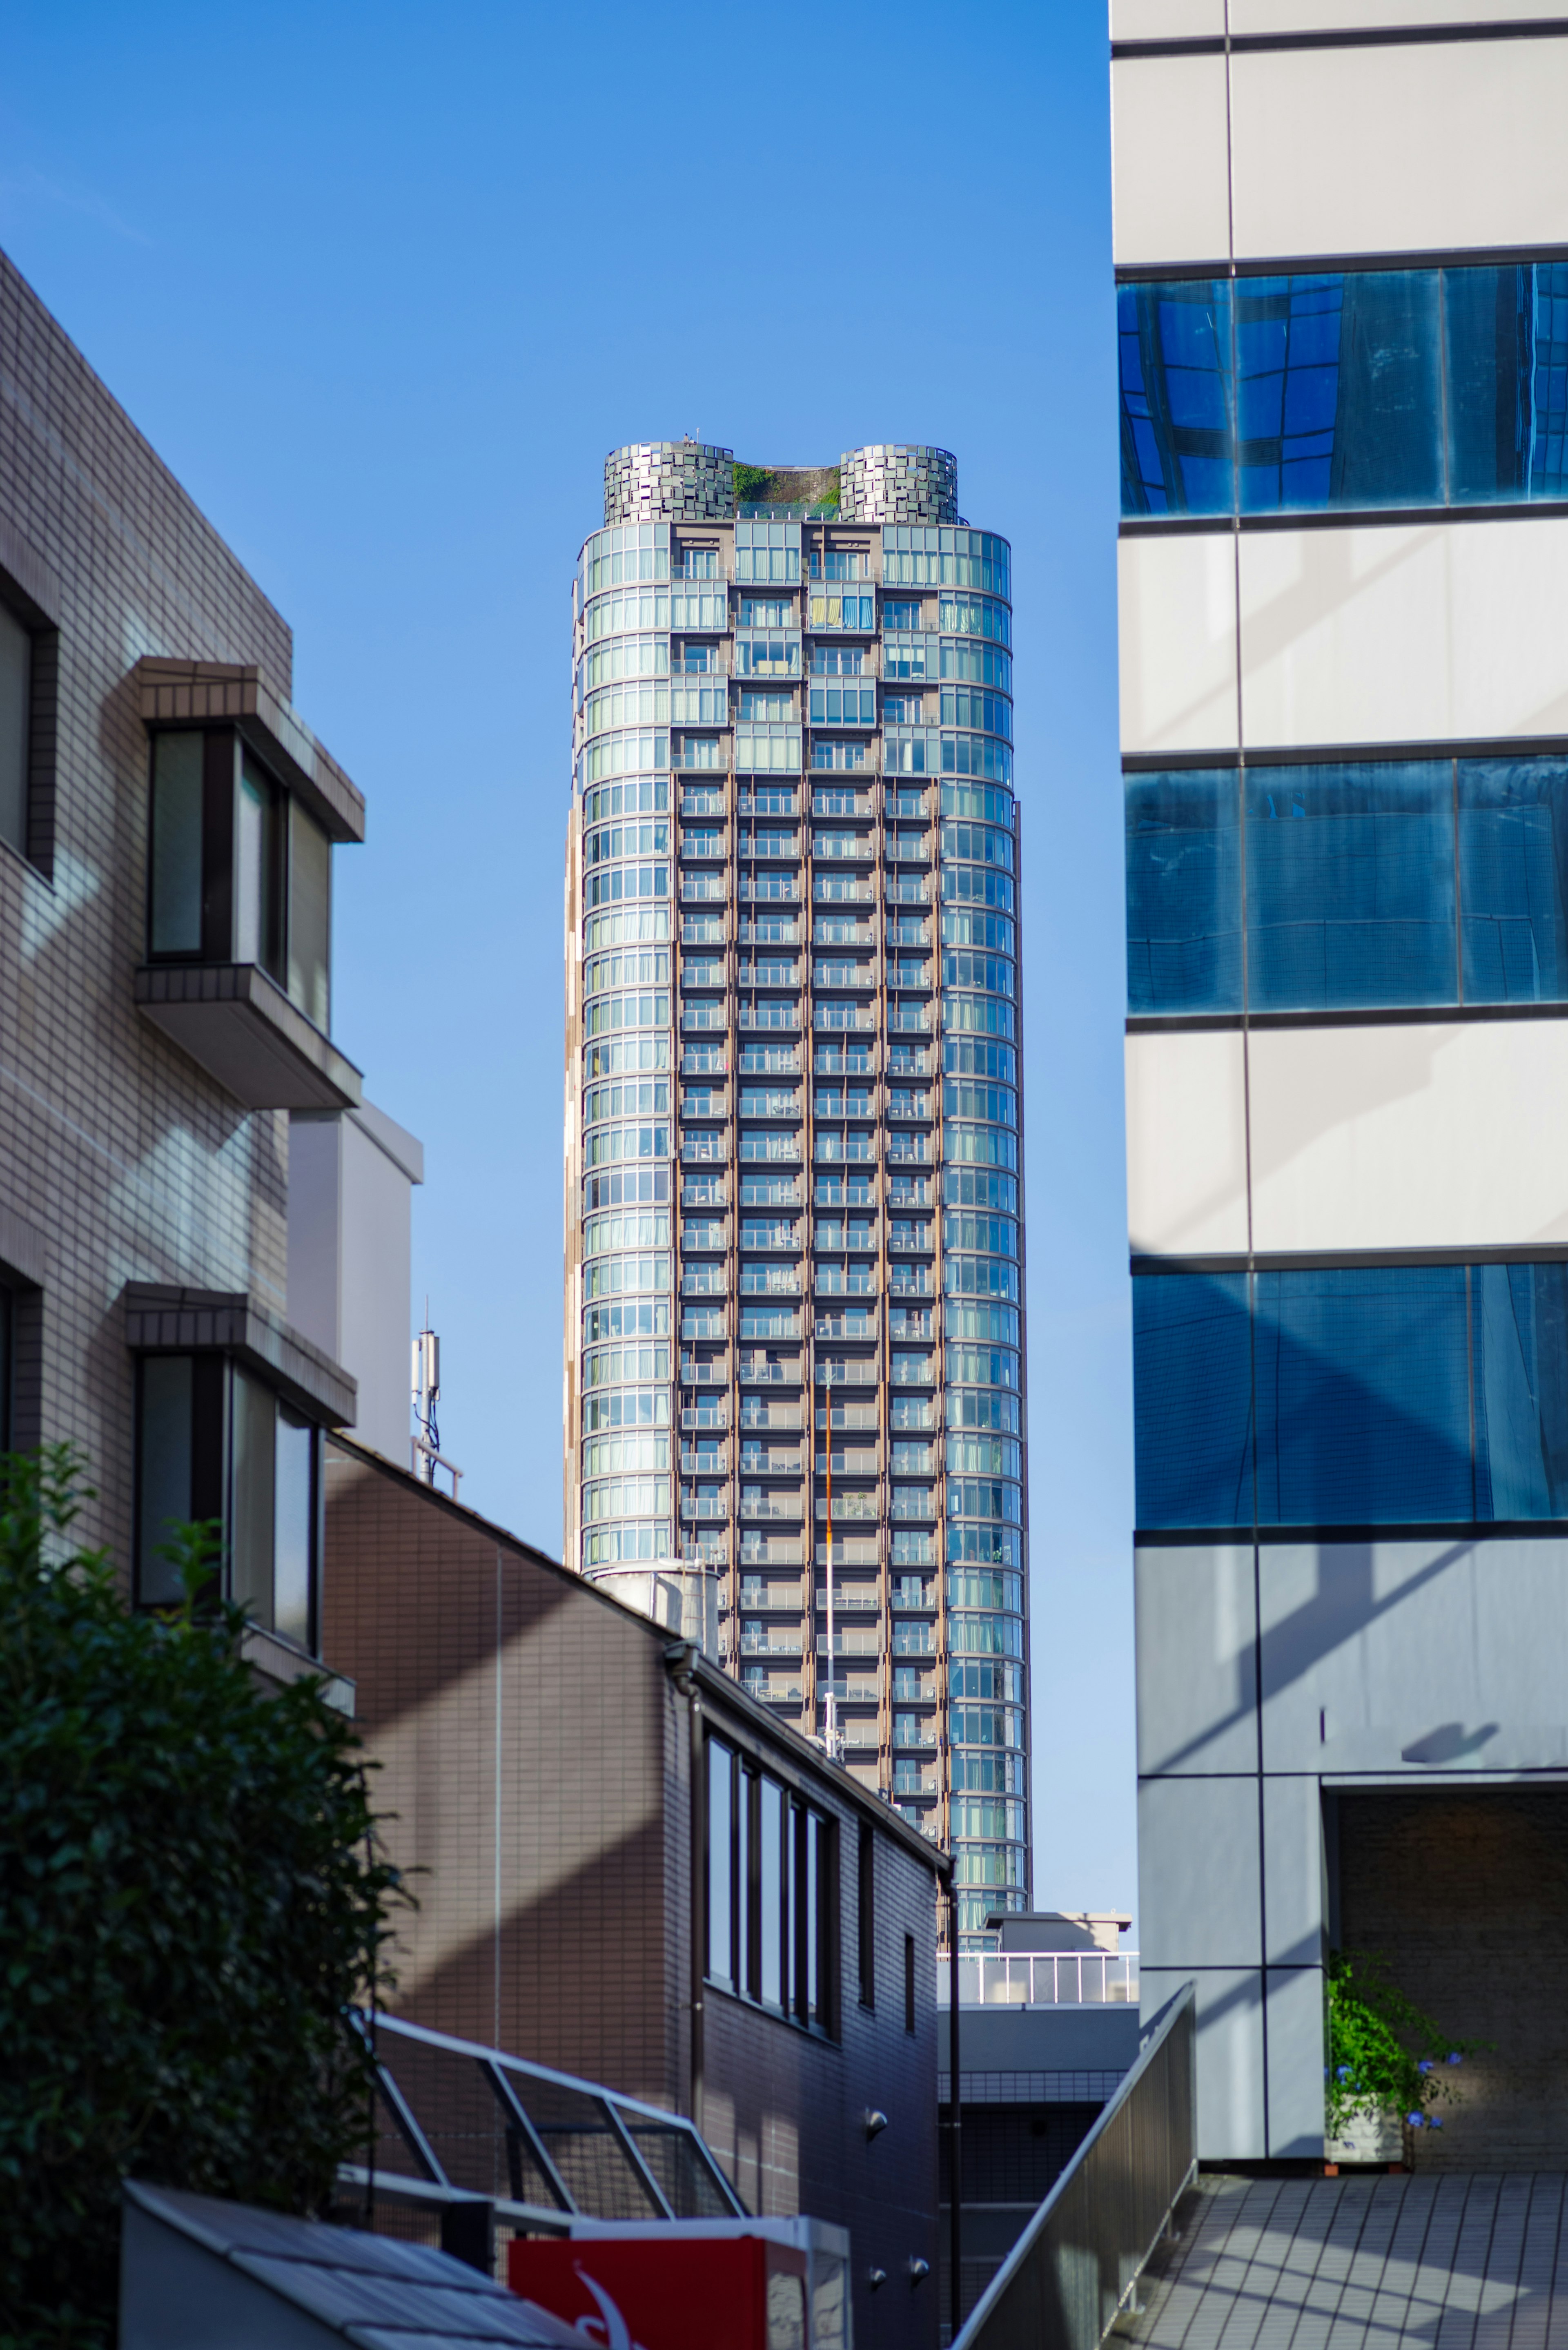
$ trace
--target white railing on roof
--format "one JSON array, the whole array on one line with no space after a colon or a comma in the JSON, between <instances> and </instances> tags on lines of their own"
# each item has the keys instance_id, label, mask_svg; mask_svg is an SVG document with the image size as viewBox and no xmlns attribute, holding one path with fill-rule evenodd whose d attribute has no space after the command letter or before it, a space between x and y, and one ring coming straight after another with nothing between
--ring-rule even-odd
<instances>
[{"instance_id":1,"label":"white railing on roof","mask_svg":"<svg viewBox=\"0 0 1568 2350\"><path fill-rule=\"evenodd\" d=\"M1137 1951L1086 1950L1057 1952L1018 1952L960 1958L961 2005L1019 2005L1042 2006L1113 2003L1137 2004L1139 1995ZM950 2005L950 1973L945 1964L938 1970L939 2004Z\"/></svg>"}]
</instances>

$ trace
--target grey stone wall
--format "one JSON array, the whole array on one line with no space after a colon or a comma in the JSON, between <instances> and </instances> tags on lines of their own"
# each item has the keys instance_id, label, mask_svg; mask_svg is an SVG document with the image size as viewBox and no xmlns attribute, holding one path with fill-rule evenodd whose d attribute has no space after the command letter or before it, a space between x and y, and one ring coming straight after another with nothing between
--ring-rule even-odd
<instances>
[{"instance_id":1,"label":"grey stone wall","mask_svg":"<svg viewBox=\"0 0 1568 2350\"><path fill-rule=\"evenodd\" d=\"M628 444L607 453L604 474L604 518L606 525L648 520L724 520L732 518L735 509L732 450L683 440L677 442Z\"/></svg>"},{"instance_id":2,"label":"grey stone wall","mask_svg":"<svg viewBox=\"0 0 1568 2350\"><path fill-rule=\"evenodd\" d=\"M953 523L958 520L956 458L947 451L922 444L872 444L843 452L841 459L841 517L846 520L881 523L892 522Z\"/></svg>"}]
</instances>

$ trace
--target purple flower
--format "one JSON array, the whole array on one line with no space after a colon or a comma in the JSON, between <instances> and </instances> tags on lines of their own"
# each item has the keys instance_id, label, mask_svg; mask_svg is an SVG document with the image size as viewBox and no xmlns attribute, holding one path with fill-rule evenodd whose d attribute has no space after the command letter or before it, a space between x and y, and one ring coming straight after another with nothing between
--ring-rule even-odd
<instances>
[{"instance_id":1,"label":"purple flower","mask_svg":"<svg viewBox=\"0 0 1568 2350\"><path fill-rule=\"evenodd\" d=\"M1350 2077L1351 2069L1348 2064L1341 2064L1336 2069L1335 2077L1342 2081Z\"/></svg>"},{"instance_id":2,"label":"purple flower","mask_svg":"<svg viewBox=\"0 0 1568 2350\"><path fill-rule=\"evenodd\" d=\"M1413 2110L1407 2115L1406 2119L1409 2126L1414 2129L1417 2129L1425 2126L1425 2116L1417 2110Z\"/></svg>"},{"instance_id":3,"label":"purple flower","mask_svg":"<svg viewBox=\"0 0 1568 2350\"><path fill-rule=\"evenodd\" d=\"M1458 2066L1462 2064L1463 2059L1461 2054L1458 2052L1450 2052L1446 2062L1451 2066Z\"/></svg>"},{"instance_id":4,"label":"purple flower","mask_svg":"<svg viewBox=\"0 0 1568 2350\"><path fill-rule=\"evenodd\" d=\"M1435 2129L1440 2129L1444 2125L1441 2117L1434 2114L1427 2118L1427 2126Z\"/></svg>"},{"instance_id":5,"label":"purple flower","mask_svg":"<svg viewBox=\"0 0 1568 2350\"><path fill-rule=\"evenodd\" d=\"M1424 2059L1419 2061L1417 2068L1419 2074L1426 2076L1433 2068L1433 2060Z\"/></svg>"}]
</instances>

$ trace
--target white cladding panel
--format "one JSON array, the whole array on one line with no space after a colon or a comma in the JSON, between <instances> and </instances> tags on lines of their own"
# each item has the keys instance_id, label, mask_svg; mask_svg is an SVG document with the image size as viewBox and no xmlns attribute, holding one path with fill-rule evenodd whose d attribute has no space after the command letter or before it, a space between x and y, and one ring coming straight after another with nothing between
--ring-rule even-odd
<instances>
[{"instance_id":1,"label":"white cladding panel","mask_svg":"<svg viewBox=\"0 0 1568 2350\"><path fill-rule=\"evenodd\" d=\"M1258 1959L1261 1897L1258 1779L1250 1777L1167 1776L1141 1781L1138 1793L1139 1924L1141 1949L1158 1965L1234 1967Z\"/></svg>"},{"instance_id":2,"label":"white cladding panel","mask_svg":"<svg viewBox=\"0 0 1568 2350\"><path fill-rule=\"evenodd\" d=\"M1287 1970L1271 1969L1266 1975L1265 2028L1267 2036L1269 2154L1272 2159L1321 2158L1324 2149L1324 1976L1319 1966Z\"/></svg>"},{"instance_id":3,"label":"white cladding panel","mask_svg":"<svg viewBox=\"0 0 1568 2350\"><path fill-rule=\"evenodd\" d=\"M1563 0L1231 0L1229 30L1233 37L1346 30L1360 33L1385 28L1400 29L1557 20L1563 16ZM1157 37L1151 34L1127 37Z\"/></svg>"},{"instance_id":4,"label":"white cladding panel","mask_svg":"<svg viewBox=\"0 0 1568 2350\"><path fill-rule=\"evenodd\" d=\"M1419 1779L1435 1773L1568 1768L1568 1542L1545 1538L1263 1544L1259 1554L1264 1770L1324 1773L1391 1773Z\"/></svg>"},{"instance_id":5,"label":"white cladding panel","mask_svg":"<svg viewBox=\"0 0 1568 2350\"><path fill-rule=\"evenodd\" d=\"M1560 623L1568 598L1568 518L1544 516L1506 521L1435 519L1429 523L1244 534L1240 541L1243 732L1248 747L1323 746L1559 734L1568 732L1568 635Z\"/></svg>"},{"instance_id":6,"label":"white cladding panel","mask_svg":"<svg viewBox=\"0 0 1568 2350\"><path fill-rule=\"evenodd\" d=\"M1316 1966L1323 1960L1324 1895L1320 1783L1315 1775L1267 1777L1262 1782L1267 1958L1272 1965Z\"/></svg>"},{"instance_id":7,"label":"white cladding panel","mask_svg":"<svg viewBox=\"0 0 1568 2350\"><path fill-rule=\"evenodd\" d=\"M1235 549L1229 531L1123 538L1117 543L1121 748L1126 754L1237 746L1237 641Z\"/></svg>"},{"instance_id":8,"label":"white cladding panel","mask_svg":"<svg viewBox=\"0 0 1568 2350\"><path fill-rule=\"evenodd\" d=\"M1231 60L1233 216L1236 258L1310 257L1568 243L1568 143L1562 132L1568 104L1568 38L1537 37L1238 53ZM1142 92L1143 113L1155 118L1178 101ZM1152 75L1163 61L1149 60L1138 69Z\"/></svg>"},{"instance_id":9,"label":"white cladding panel","mask_svg":"<svg viewBox=\"0 0 1568 2350\"><path fill-rule=\"evenodd\" d=\"M1239 1032L1136 1033L1125 1040L1129 1235L1132 1250L1153 1254L1195 1254L1245 1252L1248 1245L1244 1044Z\"/></svg>"},{"instance_id":10,"label":"white cladding panel","mask_svg":"<svg viewBox=\"0 0 1568 2350\"><path fill-rule=\"evenodd\" d=\"M1253 2160L1265 2158L1263 2085L1262 1979L1258 1969L1203 1970L1149 1966L1140 1961L1140 2014L1147 2022L1189 1980L1195 1985L1197 2035L1197 2155L1204 2161ZM1317 2074L1321 2096L1321 2067Z\"/></svg>"},{"instance_id":11,"label":"white cladding panel","mask_svg":"<svg viewBox=\"0 0 1568 2350\"><path fill-rule=\"evenodd\" d=\"M1250 1543L1226 1545L1148 1545L1135 1552L1137 1770L1141 1775L1255 1772L1258 1766L1256 1705L1256 1620L1253 1555Z\"/></svg>"},{"instance_id":12,"label":"white cladding panel","mask_svg":"<svg viewBox=\"0 0 1568 2350\"><path fill-rule=\"evenodd\" d=\"M1112 140L1115 261L1119 265L1224 260L1228 256L1230 234L1227 151L1225 58L1219 54L1119 60L1112 64Z\"/></svg>"},{"instance_id":13,"label":"white cladding panel","mask_svg":"<svg viewBox=\"0 0 1568 2350\"><path fill-rule=\"evenodd\" d=\"M1262 1253L1336 1253L1397 1248L1488 1248L1568 1243L1568 1018L1252 1031L1248 1046L1253 1246ZM1191 1149L1181 1107L1144 1082L1138 1151L1129 1161L1129 1198L1154 1190L1162 1156ZM1129 1039L1129 1136L1132 1130L1131 1045L1168 1039Z\"/></svg>"}]
</instances>

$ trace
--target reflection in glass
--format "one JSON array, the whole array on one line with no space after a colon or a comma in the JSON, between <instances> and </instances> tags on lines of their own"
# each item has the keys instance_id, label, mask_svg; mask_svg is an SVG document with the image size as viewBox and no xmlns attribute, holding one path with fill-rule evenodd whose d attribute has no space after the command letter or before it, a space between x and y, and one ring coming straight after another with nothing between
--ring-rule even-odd
<instances>
[{"instance_id":1,"label":"reflection in glass","mask_svg":"<svg viewBox=\"0 0 1568 2350\"><path fill-rule=\"evenodd\" d=\"M783 1953L784 1840L784 1790L774 1782L763 1776L759 1783L759 1823L758 1842L760 1976L756 1994L767 2004L780 2008L784 2002Z\"/></svg>"},{"instance_id":2,"label":"reflection in glass","mask_svg":"<svg viewBox=\"0 0 1568 2350\"><path fill-rule=\"evenodd\" d=\"M1410 1268L1335 1267L1255 1275L1258 1511L1261 1523L1345 1524L1471 1519L1475 1513L1471 1473L1467 1356L1466 1269L1461 1265Z\"/></svg>"},{"instance_id":3,"label":"reflection in glass","mask_svg":"<svg viewBox=\"0 0 1568 2350\"><path fill-rule=\"evenodd\" d=\"M191 1520L192 1505L192 1361L189 1356L149 1357L142 1361L138 1488L138 1590L142 1604L177 1603L182 1595L177 1566L162 1554L174 1526Z\"/></svg>"},{"instance_id":4,"label":"reflection in glass","mask_svg":"<svg viewBox=\"0 0 1568 2350\"><path fill-rule=\"evenodd\" d=\"M1136 1517L1140 1527L1222 1526L1252 1523L1251 1367L1246 1274L1151 1275L1134 1280Z\"/></svg>"},{"instance_id":5,"label":"reflection in glass","mask_svg":"<svg viewBox=\"0 0 1568 2350\"><path fill-rule=\"evenodd\" d=\"M1369 762L1249 771L1246 793L1247 977L1251 1009L1282 1010L1453 1002L1457 987L1451 764L1446 762Z\"/></svg>"},{"instance_id":6,"label":"reflection in glass","mask_svg":"<svg viewBox=\"0 0 1568 2350\"><path fill-rule=\"evenodd\" d=\"M1241 280L1236 288L1237 364L1240 378L1241 500L1242 511L1428 504L1443 499L1438 272L1403 271Z\"/></svg>"},{"instance_id":7,"label":"reflection in glass","mask_svg":"<svg viewBox=\"0 0 1568 2350\"><path fill-rule=\"evenodd\" d=\"M1478 1467L1478 1517L1509 1520L1568 1515L1568 1263L1488 1264L1472 1270Z\"/></svg>"},{"instance_id":8,"label":"reflection in glass","mask_svg":"<svg viewBox=\"0 0 1568 2350\"><path fill-rule=\"evenodd\" d=\"M1521 761L1460 761L1458 767L1459 849L1464 998L1469 1003L1559 1001L1568 997L1568 763L1555 758Z\"/></svg>"},{"instance_id":9,"label":"reflection in glass","mask_svg":"<svg viewBox=\"0 0 1568 2350\"><path fill-rule=\"evenodd\" d=\"M1225 280L1197 280L1118 288L1124 513L1227 513L1234 501L1230 292Z\"/></svg>"},{"instance_id":10,"label":"reflection in glass","mask_svg":"<svg viewBox=\"0 0 1568 2350\"><path fill-rule=\"evenodd\" d=\"M732 1870L733 1757L730 1749L711 1738L708 1745L709 1793L708 1835L709 1898L707 1973L726 1984L733 1983Z\"/></svg>"},{"instance_id":11,"label":"reflection in glass","mask_svg":"<svg viewBox=\"0 0 1568 2350\"><path fill-rule=\"evenodd\" d=\"M1239 780L1236 770L1196 771L1128 776L1126 786L1128 1012L1147 1014L1238 1010L1241 1003Z\"/></svg>"}]
</instances>

